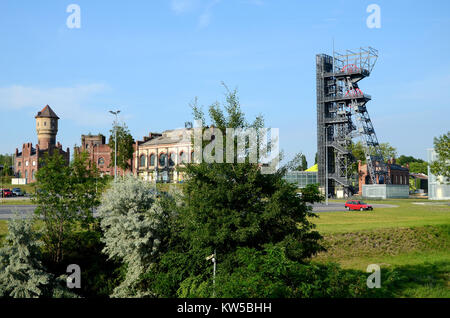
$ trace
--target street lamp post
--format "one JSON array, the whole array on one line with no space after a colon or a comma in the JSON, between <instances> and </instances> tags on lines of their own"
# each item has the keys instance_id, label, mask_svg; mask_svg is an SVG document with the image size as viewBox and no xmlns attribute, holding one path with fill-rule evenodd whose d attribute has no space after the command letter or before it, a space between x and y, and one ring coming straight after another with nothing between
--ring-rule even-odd
<instances>
[{"instance_id":1,"label":"street lamp post","mask_svg":"<svg viewBox=\"0 0 450 318\"><path fill-rule=\"evenodd\" d=\"M115 115L114 132L115 130L115 151L114 168L114 181L116 181L117 177L117 131L118 115L120 112L120 110L116 110L118 111L108 111L112 114Z\"/></svg>"},{"instance_id":2,"label":"street lamp post","mask_svg":"<svg viewBox=\"0 0 450 318\"><path fill-rule=\"evenodd\" d=\"M213 297L215 297L215 286L216 268L217 259L216 255L216 251L214 248L214 254L210 255L211 256L206 257L206 260L211 260L213 263Z\"/></svg>"}]
</instances>

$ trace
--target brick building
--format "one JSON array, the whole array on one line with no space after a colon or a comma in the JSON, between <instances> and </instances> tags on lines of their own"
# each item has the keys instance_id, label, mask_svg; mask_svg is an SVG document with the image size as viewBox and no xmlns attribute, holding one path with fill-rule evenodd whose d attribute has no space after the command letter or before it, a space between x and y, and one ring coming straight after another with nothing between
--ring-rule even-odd
<instances>
[{"instance_id":1,"label":"brick building","mask_svg":"<svg viewBox=\"0 0 450 318\"><path fill-rule=\"evenodd\" d=\"M409 185L409 164L405 167L396 164L395 158L391 158L393 159L388 160L387 164L388 168L388 174L391 180L391 184L398 185ZM371 179L369 174L367 170L367 164L362 164L360 160L358 163L359 187L358 195L362 195L362 188L364 184L371 184Z\"/></svg>"},{"instance_id":2,"label":"brick building","mask_svg":"<svg viewBox=\"0 0 450 318\"><path fill-rule=\"evenodd\" d=\"M56 138L58 130L58 122L59 118L49 105L47 105L35 116L36 122L36 127L38 139L38 143L34 148L32 143L26 143L22 145L22 150L16 149L15 154L15 160L14 164L16 177L26 179L27 184L36 181L35 175L42 163L40 161L47 152L50 156L55 152L59 152L63 157L68 165L70 161L70 151L68 147L66 151L64 151L61 144L56 142Z\"/></svg>"},{"instance_id":3,"label":"brick building","mask_svg":"<svg viewBox=\"0 0 450 318\"><path fill-rule=\"evenodd\" d=\"M87 134L89 135L81 135L81 146L73 148L75 153L79 153L84 151L88 152L91 162L95 162L99 170L101 175L109 175L114 176L114 150L112 150L106 142L105 136L101 134L95 135ZM125 171L119 167L117 167L117 175L121 176L132 173L132 163L130 159L129 164L131 168Z\"/></svg>"}]
</instances>

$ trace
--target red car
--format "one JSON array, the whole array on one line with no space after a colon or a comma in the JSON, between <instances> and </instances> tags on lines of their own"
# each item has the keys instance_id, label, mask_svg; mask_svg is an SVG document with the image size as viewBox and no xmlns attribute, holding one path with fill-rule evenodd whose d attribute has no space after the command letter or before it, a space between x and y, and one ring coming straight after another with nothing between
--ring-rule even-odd
<instances>
[{"instance_id":1,"label":"red car","mask_svg":"<svg viewBox=\"0 0 450 318\"><path fill-rule=\"evenodd\" d=\"M361 210L359 211L368 210L373 210L373 206L369 205L362 201L354 200L348 200L345 204L345 208L348 210Z\"/></svg>"},{"instance_id":2,"label":"red car","mask_svg":"<svg viewBox=\"0 0 450 318\"><path fill-rule=\"evenodd\" d=\"M0 193L1 191L0 196L3 197L12 197L13 195L13 193L9 190L11 189L0 189Z\"/></svg>"}]
</instances>

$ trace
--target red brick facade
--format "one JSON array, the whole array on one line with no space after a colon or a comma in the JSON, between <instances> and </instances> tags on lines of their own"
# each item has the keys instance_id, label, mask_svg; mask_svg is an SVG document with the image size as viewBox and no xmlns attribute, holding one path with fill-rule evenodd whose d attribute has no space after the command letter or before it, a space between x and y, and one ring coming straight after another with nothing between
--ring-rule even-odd
<instances>
[{"instance_id":1,"label":"red brick facade","mask_svg":"<svg viewBox=\"0 0 450 318\"><path fill-rule=\"evenodd\" d=\"M74 149L75 153L79 153L85 151L87 151L89 155L90 161L96 163L101 175L109 175L114 176L114 156L115 155L111 156L112 152L108 144L106 144L106 137L100 134L98 135L82 135L81 140L81 146ZM117 167L117 172L118 176L121 176L132 173L132 168L125 171L119 167ZM128 164L131 166L131 159Z\"/></svg>"},{"instance_id":2,"label":"red brick facade","mask_svg":"<svg viewBox=\"0 0 450 318\"><path fill-rule=\"evenodd\" d=\"M388 168L388 174L391 180L391 184L404 185L409 185L409 166L404 167L396 164L395 159L392 159L387 162ZM371 184L371 179L369 174L367 170L367 164L362 164L360 160L358 163L359 187L359 195L362 195L362 188L364 184Z\"/></svg>"},{"instance_id":3,"label":"red brick facade","mask_svg":"<svg viewBox=\"0 0 450 318\"><path fill-rule=\"evenodd\" d=\"M59 152L63 157L68 165L70 161L70 151L68 147L66 151L62 150L62 145L58 142L56 144L56 137L58 129L58 117L47 104L36 116L36 126L38 137L38 143L34 148L32 143L24 143L21 151L17 148L15 152L15 161L14 165L16 178L24 178L28 184L36 181L35 175L42 163L40 161L44 156L45 152L51 155L55 152Z\"/></svg>"}]
</instances>

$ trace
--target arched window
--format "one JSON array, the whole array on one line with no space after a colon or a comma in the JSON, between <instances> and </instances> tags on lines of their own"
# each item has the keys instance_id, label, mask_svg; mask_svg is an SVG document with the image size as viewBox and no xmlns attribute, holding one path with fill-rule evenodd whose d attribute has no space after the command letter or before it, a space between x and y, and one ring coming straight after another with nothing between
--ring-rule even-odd
<instances>
[{"instance_id":1,"label":"arched window","mask_svg":"<svg viewBox=\"0 0 450 318\"><path fill-rule=\"evenodd\" d=\"M103 157L100 157L98 160L98 165L104 165L105 163L105 161Z\"/></svg>"},{"instance_id":2,"label":"arched window","mask_svg":"<svg viewBox=\"0 0 450 318\"><path fill-rule=\"evenodd\" d=\"M146 156L142 155L140 157L140 167L145 167L145 157Z\"/></svg>"},{"instance_id":3,"label":"arched window","mask_svg":"<svg viewBox=\"0 0 450 318\"><path fill-rule=\"evenodd\" d=\"M151 154L150 157L150 166L155 166L155 154Z\"/></svg>"},{"instance_id":4,"label":"arched window","mask_svg":"<svg viewBox=\"0 0 450 318\"><path fill-rule=\"evenodd\" d=\"M161 155L160 153L159 160L159 165L164 167L166 164L167 155L163 153Z\"/></svg>"},{"instance_id":5,"label":"arched window","mask_svg":"<svg viewBox=\"0 0 450 318\"><path fill-rule=\"evenodd\" d=\"M179 161L182 165L183 164L187 163L187 154L183 151L181 151L179 157Z\"/></svg>"},{"instance_id":6,"label":"arched window","mask_svg":"<svg viewBox=\"0 0 450 318\"><path fill-rule=\"evenodd\" d=\"M176 157L175 153L170 153L169 158L169 166L174 166L175 164L175 159L176 161L175 157Z\"/></svg>"}]
</instances>

